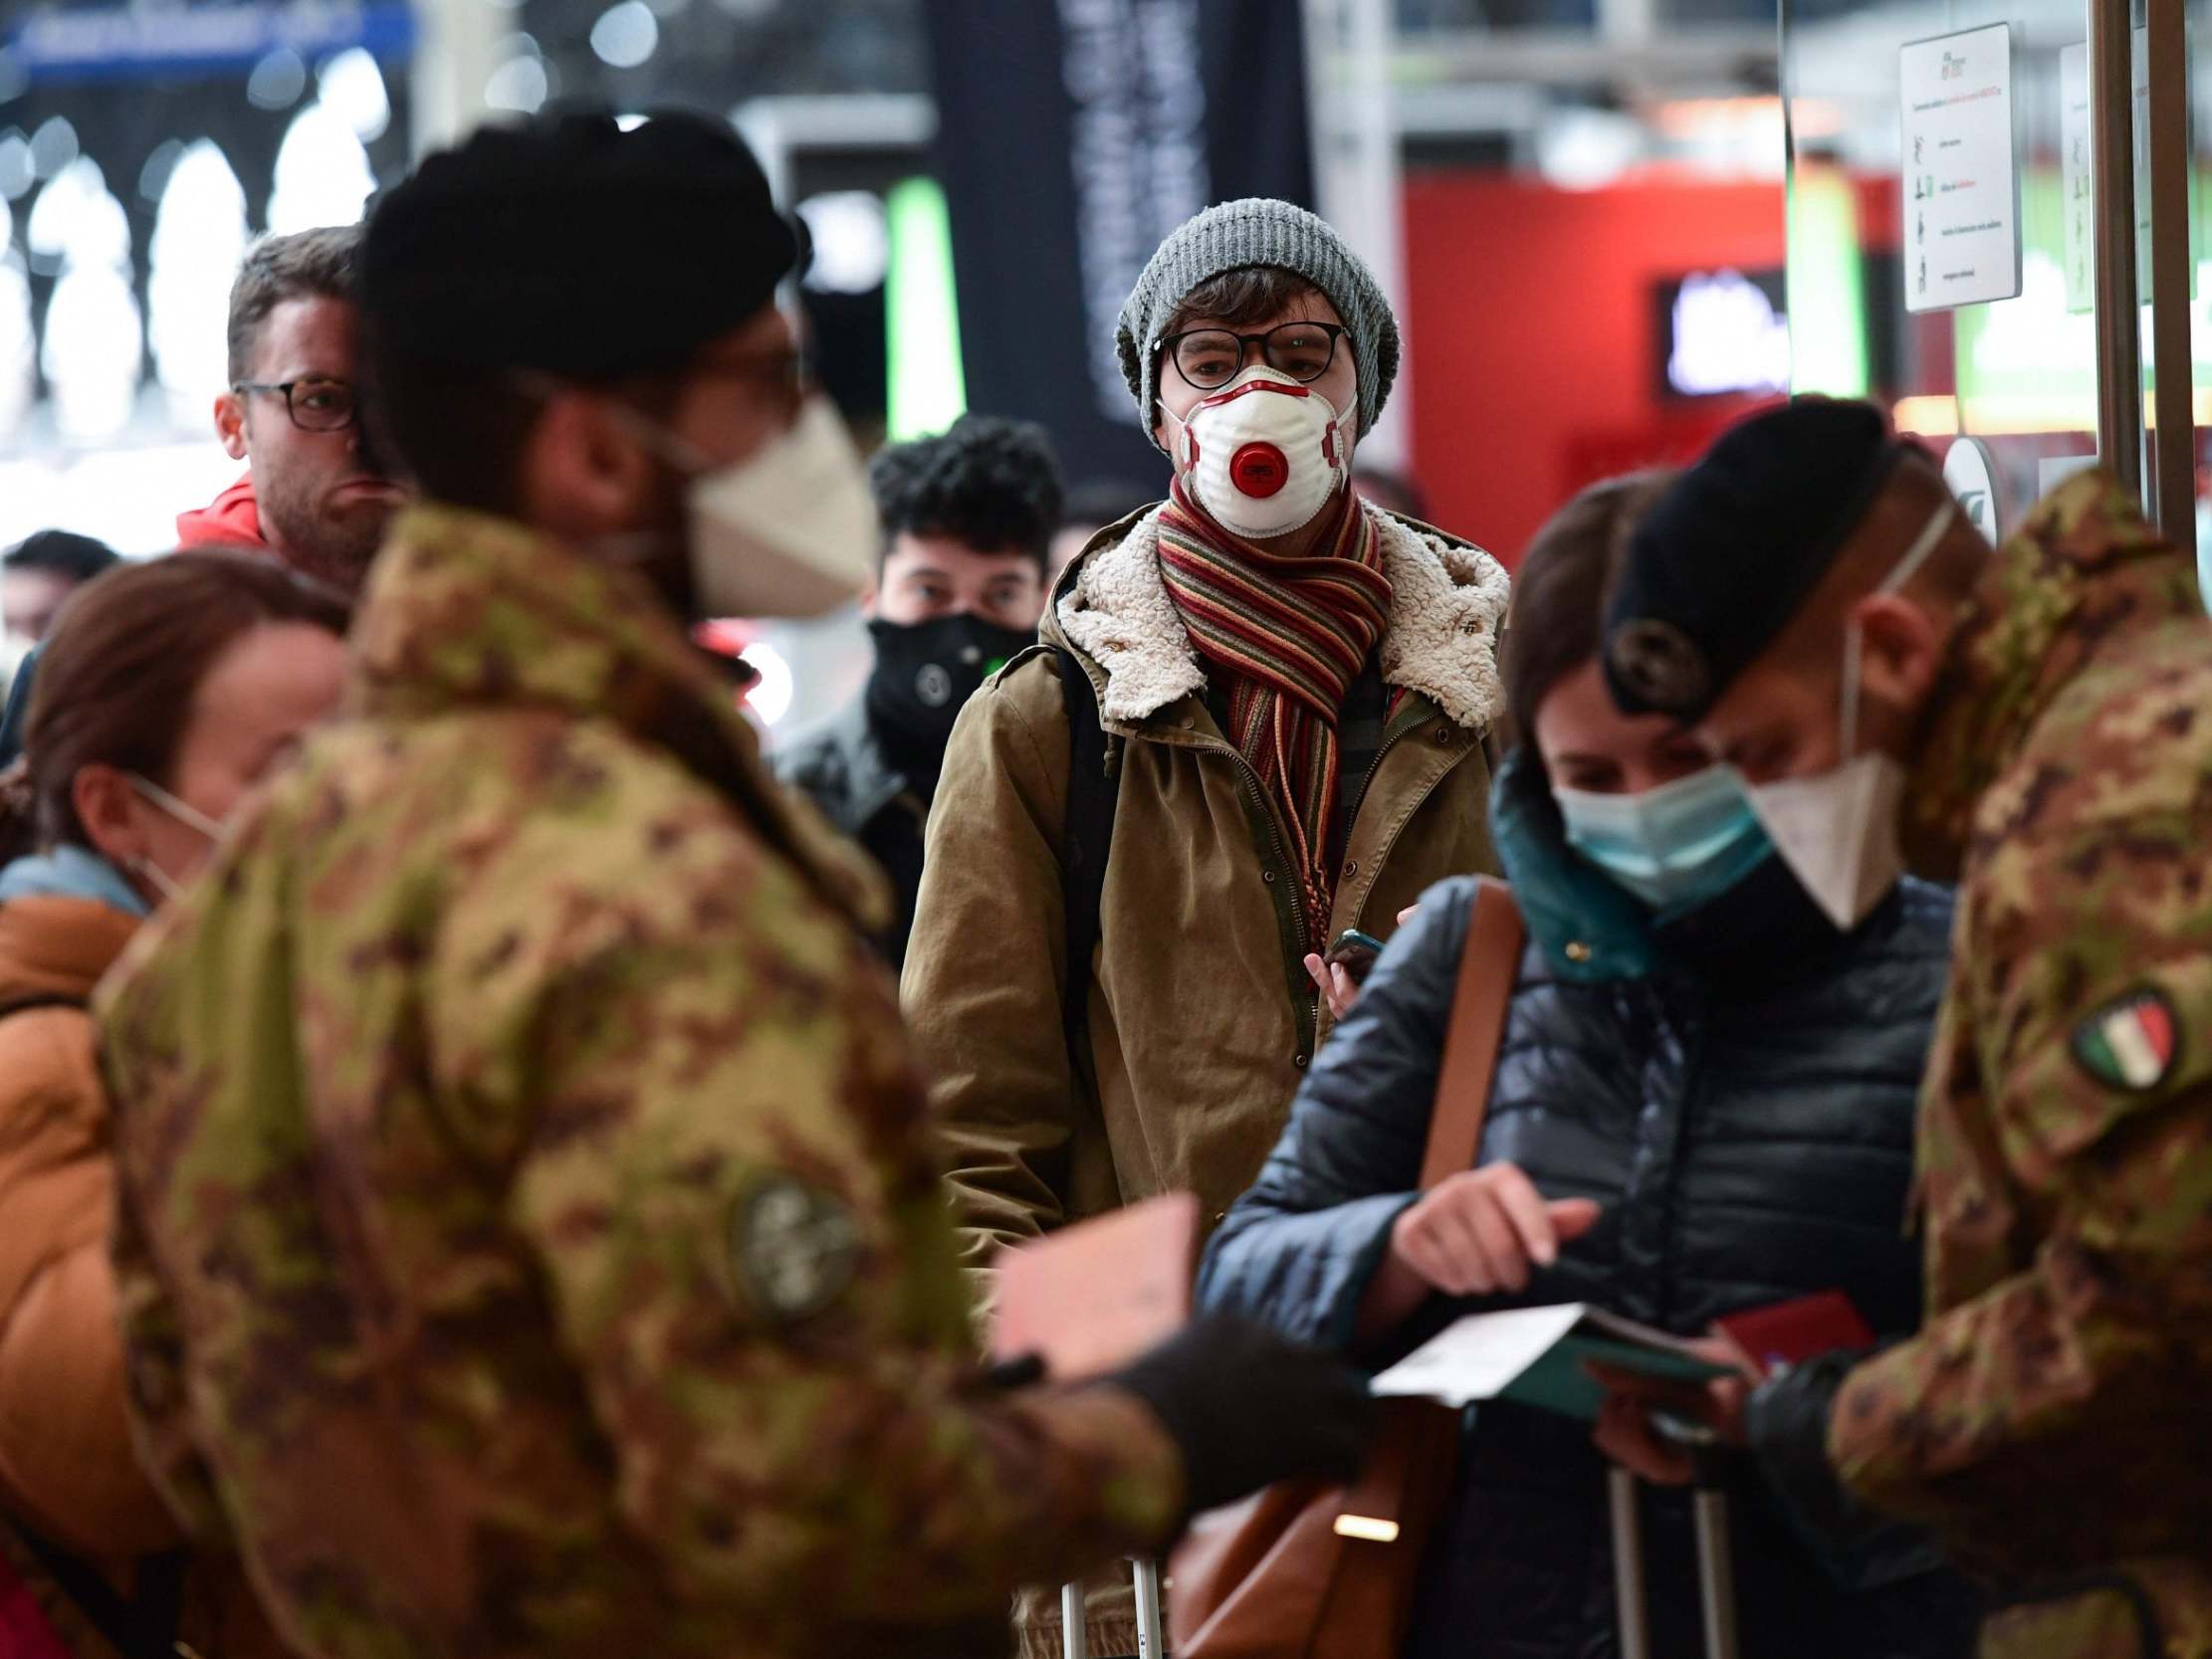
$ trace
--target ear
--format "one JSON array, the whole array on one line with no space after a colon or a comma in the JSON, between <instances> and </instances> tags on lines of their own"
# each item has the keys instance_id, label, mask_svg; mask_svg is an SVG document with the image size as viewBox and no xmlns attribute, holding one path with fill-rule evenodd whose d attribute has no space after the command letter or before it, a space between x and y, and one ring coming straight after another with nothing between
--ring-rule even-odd
<instances>
[{"instance_id":1,"label":"ear","mask_svg":"<svg viewBox=\"0 0 2212 1659\"><path fill-rule=\"evenodd\" d=\"M146 853L142 803L123 771L103 763L90 763L80 767L71 784L71 802L94 850L119 869L130 870Z\"/></svg>"},{"instance_id":2,"label":"ear","mask_svg":"<svg viewBox=\"0 0 2212 1659\"><path fill-rule=\"evenodd\" d=\"M227 391L216 398L213 408L215 430L225 452L232 460L245 460L248 454L244 400L239 394Z\"/></svg>"},{"instance_id":3,"label":"ear","mask_svg":"<svg viewBox=\"0 0 2212 1659\"><path fill-rule=\"evenodd\" d=\"M1943 640L1926 611L1902 594L1869 594L1852 611L1862 636L1861 671L1864 698L1870 708L1906 715L1916 713L1930 693L1942 664Z\"/></svg>"},{"instance_id":4,"label":"ear","mask_svg":"<svg viewBox=\"0 0 2212 1659\"><path fill-rule=\"evenodd\" d=\"M880 594L880 575L871 575L867 580L859 597L860 614L864 620L874 620L877 615L877 607Z\"/></svg>"},{"instance_id":5,"label":"ear","mask_svg":"<svg viewBox=\"0 0 2212 1659\"><path fill-rule=\"evenodd\" d=\"M605 408L601 399L579 392L563 391L548 399L528 441L522 469L522 494L527 518L564 536L587 537L631 530L657 475L654 463L632 431Z\"/></svg>"}]
</instances>

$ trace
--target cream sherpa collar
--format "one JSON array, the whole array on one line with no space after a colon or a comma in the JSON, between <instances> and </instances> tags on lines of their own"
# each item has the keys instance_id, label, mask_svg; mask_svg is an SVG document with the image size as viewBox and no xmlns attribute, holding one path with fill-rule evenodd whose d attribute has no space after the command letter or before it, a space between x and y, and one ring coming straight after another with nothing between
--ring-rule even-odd
<instances>
[{"instance_id":1,"label":"cream sherpa collar","mask_svg":"<svg viewBox=\"0 0 2212 1659\"><path fill-rule=\"evenodd\" d=\"M1495 651L1511 589L1506 571L1485 551L1366 507L1379 525L1385 572L1394 588L1391 615L1379 649L1385 681L1424 694L1460 726L1487 730L1504 707ZM1095 661L1108 677L1101 711L1107 720L1138 723L1181 697L1204 691L1207 675L1161 577L1158 560L1158 510L1138 520L1120 542L1091 551L1058 606L1057 619L1068 641Z\"/></svg>"}]
</instances>

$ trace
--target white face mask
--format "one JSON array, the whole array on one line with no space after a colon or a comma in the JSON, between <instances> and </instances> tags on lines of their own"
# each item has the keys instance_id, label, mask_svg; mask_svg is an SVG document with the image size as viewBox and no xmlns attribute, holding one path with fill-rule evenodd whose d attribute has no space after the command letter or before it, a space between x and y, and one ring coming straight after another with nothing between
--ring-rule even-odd
<instances>
[{"instance_id":1,"label":"white face mask","mask_svg":"<svg viewBox=\"0 0 2212 1659\"><path fill-rule=\"evenodd\" d=\"M127 773L126 778L133 790L159 811L207 839L211 845L219 841L223 833L223 825L139 773ZM180 885L149 858L141 855L129 861L131 873L140 877L168 900L175 900L181 891Z\"/></svg>"},{"instance_id":2,"label":"white face mask","mask_svg":"<svg viewBox=\"0 0 2212 1659\"><path fill-rule=\"evenodd\" d=\"M1259 540L1297 530L1312 521L1349 476L1353 438L1351 424L1317 389L1258 363L1198 403L1178 425L1172 460L1205 511L1231 533Z\"/></svg>"},{"instance_id":3,"label":"white face mask","mask_svg":"<svg viewBox=\"0 0 2212 1659\"><path fill-rule=\"evenodd\" d=\"M863 468L842 420L826 395L807 397L792 427L742 464L696 472L688 494L690 562L696 603L703 617L815 617L858 597L870 578L877 534L877 512Z\"/></svg>"},{"instance_id":4,"label":"white face mask","mask_svg":"<svg viewBox=\"0 0 2212 1659\"><path fill-rule=\"evenodd\" d=\"M1842 933L1858 927L1894 885L1905 869L1898 827L1908 778L1904 764L1884 752L1857 753L1863 647L1861 629L1855 619L1847 627L1841 706L1841 763L1826 772L1764 784L1744 783L1745 795L1781 856L1818 906ZM1876 592L1885 594L1900 590L1940 542L1956 508L1948 502L1932 518Z\"/></svg>"},{"instance_id":5,"label":"white face mask","mask_svg":"<svg viewBox=\"0 0 2212 1659\"><path fill-rule=\"evenodd\" d=\"M872 574L879 518L863 466L834 404L819 392L806 395L790 428L741 462L719 466L653 418L623 404L613 406L633 436L687 476L687 556L698 618L803 618L821 615L860 596ZM562 382L533 372L517 382L543 398L566 390ZM635 537L612 537L609 544L628 545Z\"/></svg>"}]
</instances>

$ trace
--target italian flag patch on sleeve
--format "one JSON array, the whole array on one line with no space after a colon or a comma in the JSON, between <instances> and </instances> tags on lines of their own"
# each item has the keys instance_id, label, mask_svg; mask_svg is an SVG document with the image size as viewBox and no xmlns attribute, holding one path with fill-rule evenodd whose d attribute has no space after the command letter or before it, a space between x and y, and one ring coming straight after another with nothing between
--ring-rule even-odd
<instances>
[{"instance_id":1,"label":"italian flag patch on sleeve","mask_svg":"<svg viewBox=\"0 0 2212 1659\"><path fill-rule=\"evenodd\" d=\"M2145 987L2112 1001L2088 1017L2075 1030L2071 1049L2077 1061L2094 1079L2110 1087L2135 1092L2153 1090L2173 1072L2178 1052L2178 1024L2171 1004L2162 992Z\"/></svg>"}]
</instances>

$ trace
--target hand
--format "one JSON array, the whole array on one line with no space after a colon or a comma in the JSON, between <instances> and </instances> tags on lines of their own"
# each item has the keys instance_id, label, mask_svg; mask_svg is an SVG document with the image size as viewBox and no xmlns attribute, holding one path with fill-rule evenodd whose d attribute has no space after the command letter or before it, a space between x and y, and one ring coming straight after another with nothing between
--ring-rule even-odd
<instances>
[{"instance_id":1,"label":"hand","mask_svg":"<svg viewBox=\"0 0 2212 1659\"><path fill-rule=\"evenodd\" d=\"M1656 1432L1650 1416L1656 1408L1707 1426L1725 1446L1740 1447L1745 1444L1745 1407L1755 1379L1743 1373L1699 1383L1650 1377L1592 1360L1585 1370L1609 1390L1592 1439L1605 1455L1648 1481L1663 1485L1685 1485L1693 1478L1693 1462L1688 1450ZM1694 1344L1700 1354L1718 1365L1738 1362L1726 1345L1707 1339Z\"/></svg>"},{"instance_id":2,"label":"hand","mask_svg":"<svg viewBox=\"0 0 2212 1659\"><path fill-rule=\"evenodd\" d=\"M1376 1423L1376 1408L1363 1377L1335 1356L1297 1346L1256 1323L1232 1316L1206 1315L1105 1381L1133 1393L1150 1407L1183 1452L1189 1508L1195 1512L1215 1508L1276 1481L1309 1476L1344 1482L1356 1475Z\"/></svg>"},{"instance_id":3,"label":"hand","mask_svg":"<svg viewBox=\"0 0 2212 1659\"><path fill-rule=\"evenodd\" d=\"M1455 1174L1429 1191L1394 1222L1390 1254L1426 1284L1448 1295L1463 1296L1522 1291L1527 1286L1532 1266L1548 1266L1556 1260L1560 1244L1589 1232L1599 1218L1602 1206L1587 1197L1546 1201L1525 1174L1514 1164L1499 1162Z\"/></svg>"},{"instance_id":4,"label":"hand","mask_svg":"<svg viewBox=\"0 0 2212 1659\"><path fill-rule=\"evenodd\" d=\"M1327 1002L1334 1018L1340 1021L1348 1015L1358 1000L1360 988L1351 978L1342 964L1328 962L1318 953L1308 953L1304 958L1305 968Z\"/></svg>"}]
</instances>

